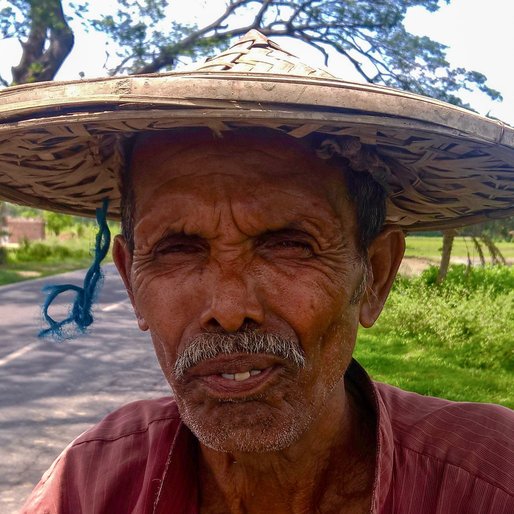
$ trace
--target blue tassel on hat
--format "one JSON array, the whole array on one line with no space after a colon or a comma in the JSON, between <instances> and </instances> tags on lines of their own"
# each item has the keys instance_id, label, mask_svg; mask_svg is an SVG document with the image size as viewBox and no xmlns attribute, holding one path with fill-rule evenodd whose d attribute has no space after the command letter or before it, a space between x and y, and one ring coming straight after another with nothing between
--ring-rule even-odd
<instances>
[{"instance_id":1,"label":"blue tassel on hat","mask_svg":"<svg viewBox=\"0 0 514 514\"><path fill-rule=\"evenodd\" d=\"M47 297L42 307L43 316L49 327L40 331L38 336L42 338L49 337L59 340L70 339L78 333L84 333L93 322L92 307L96 297L103 278L100 264L107 254L110 246L111 235L108 227L106 217L109 200L105 199L101 208L96 209L96 217L99 227L96 237L94 261L86 274L82 287L71 284L55 285L46 286L43 291L47 293ZM68 317L61 321L57 321L50 316L48 312L49 307L57 296L66 291L75 291L75 300L70 310Z\"/></svg>"}]
</instances>

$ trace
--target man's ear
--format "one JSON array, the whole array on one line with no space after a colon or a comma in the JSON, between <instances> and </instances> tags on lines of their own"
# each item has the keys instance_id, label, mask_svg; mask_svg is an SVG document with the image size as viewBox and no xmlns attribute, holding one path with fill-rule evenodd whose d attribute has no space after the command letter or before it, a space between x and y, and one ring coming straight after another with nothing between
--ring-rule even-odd
<instances>
[{"instance_id":1,"label":"man's ear","mask_svg":"<svg viewBox=\"0 0 514 514\"><path fill-rule=\"evenodd\" d=\"M368 253L370 266L367 287L360 304L360 315L359 320L362 326L368 328L373 325L381 312L387 298L401 262L405 249L405 237L403 231L399 228L395 226L388 226L378 235L370 245Z\"/></svg>"},{"instance_id":2,"label":"man's ear","mask_svg":"<svg viewBox=\"0 0 514 514\"><path fill-rule=\"evenodd\" d=\"M140 313L136 306L132 286L131 276L132 260L132 253L130 250L126 241L122 235L117 235L114 240L112 252L114 262L123 281L137 319L140 330L144 331L148 330L148 325Z\"/></svg>"}]
</instances>

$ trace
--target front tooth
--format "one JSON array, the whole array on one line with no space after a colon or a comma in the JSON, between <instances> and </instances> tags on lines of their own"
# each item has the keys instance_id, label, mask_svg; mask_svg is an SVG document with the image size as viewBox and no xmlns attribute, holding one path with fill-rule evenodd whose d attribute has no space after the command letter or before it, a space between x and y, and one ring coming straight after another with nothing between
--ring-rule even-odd
<instances>
[{"instance_id":1,"label":"front tooth","mask_svg":"<svg viewBox=\"0 0 514 514\"><path fill-rule=\"evenodd\" d=\"M248 371L245 372L237 373L236 372L234 376L236 381L243 381L249 378L250 376L250 372Z\"/></svg>"},{"instance_id":2,"label":"front tooth","mask_svg":"<svg viewBox=\"0 0 514 514\"><path fill-rule=\"evenodd\" d=\"M257 369L253 369L250 371L250 375L253 376L255 376L261 373L263 371L258 369Z\"/></svg>"},{"instance_id":3,"label":"front tooth","mask_svg":"<svg viewBox=\"0 0 514 514\"><path fill-rule=\"evenodd\" d=\"M235 379L235 375L234 374L224 373L220 375L222 376L222 377L226 379L233 380Z\"/></svg>"}]
</instances>

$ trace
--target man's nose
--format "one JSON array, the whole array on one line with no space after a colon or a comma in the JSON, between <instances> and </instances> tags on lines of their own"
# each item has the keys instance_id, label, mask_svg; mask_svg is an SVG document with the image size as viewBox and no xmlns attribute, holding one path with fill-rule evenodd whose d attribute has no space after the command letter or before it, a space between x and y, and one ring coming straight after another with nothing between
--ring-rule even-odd
<instances>
[{"instance_id":1,"label":"man's nose","mask_svg":"<svg viewBox=\"0 0 514 514\"><path fill-rule=\"evenodd\" d=\"M227 332L235 332L245 327L251 326L255 327L262 325L264 318L264 308L256 293L255 285L251 277L230 268L223 271L219 271L211 282L207 306L201 316L201 325L204 330L222 329Z\"/></svg>"}]
</instances>

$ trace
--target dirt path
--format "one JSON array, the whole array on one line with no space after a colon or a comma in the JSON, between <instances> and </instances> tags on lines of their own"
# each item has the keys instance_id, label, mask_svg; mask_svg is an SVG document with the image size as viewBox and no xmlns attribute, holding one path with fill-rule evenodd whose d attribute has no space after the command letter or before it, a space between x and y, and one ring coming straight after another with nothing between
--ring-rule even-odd
<instances>
[{"instance_id":1,"label":"dirt path","mask_svg":"<svg viewBox=\"0 0 514 514\"><path fill-rule=\"evenodd\" d=\"M431 259L412 257L404 257L398 273L407 276L417 276L428 267L431 265L439 266L439 259ZM467 264L467 258L461 257L452 257L451 262L453 264ZM514 265L514 259L507 259L507 263L510 267ZM480 264L477 258L471 263L475 266L479 266Z\"/></svg>"},{"instance_id":2,"label":"dirt path","mask_svg":"<svg viewBox=\"0 0 514 514\"><path fill-rule=\"evenodd\" d=\"M437 261L427 259L411 257L404 257L399 270L399 274L407 276L416 276L420 274L424 270L431 265L437 265Z\"/></svg>"}]
</instances>

